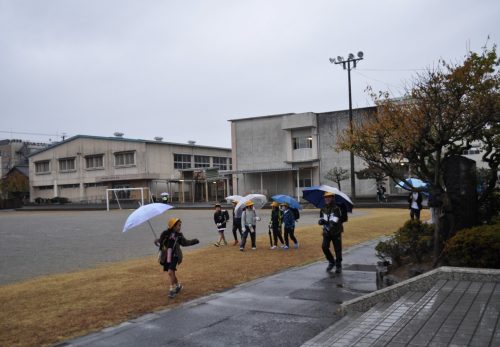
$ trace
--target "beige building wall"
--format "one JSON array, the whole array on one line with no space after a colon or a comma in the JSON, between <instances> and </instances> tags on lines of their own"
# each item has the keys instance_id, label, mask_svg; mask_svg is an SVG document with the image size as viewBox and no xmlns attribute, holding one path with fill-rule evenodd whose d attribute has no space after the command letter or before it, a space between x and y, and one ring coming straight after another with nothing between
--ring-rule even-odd
<instances>
[{"instance_id":1,"label":"beige building wall","mask_svg":"<svg viewBox=\"0 0 500 347\"><path fill-rule=\"evenodd\" d=\"M57 196L65 197L73 201L97 201L106 199L106 189L123 185L129 187L145 187L152 188L152 182L159 180L173 180L182 178L182 172L174 168L174 154L186 154L195 155L201 155L231 158L231 149L202 146L178 144L152 141L97 137L80 135L31 156L29 162L30 186L30 194L32 202L37 198L49 199ZM116 165L116 154L124 152L133 153L133 164L128 165ZM87 167L86 160L89 156L102 156L103 167L93 168ZM60 159L74 160L74 168L67 170L62 170L60 166ZM37 163L49 161L49 170L45 172L36 172ZM133 198L141 192L131 192Z\"/></svg>"}]
</instances>

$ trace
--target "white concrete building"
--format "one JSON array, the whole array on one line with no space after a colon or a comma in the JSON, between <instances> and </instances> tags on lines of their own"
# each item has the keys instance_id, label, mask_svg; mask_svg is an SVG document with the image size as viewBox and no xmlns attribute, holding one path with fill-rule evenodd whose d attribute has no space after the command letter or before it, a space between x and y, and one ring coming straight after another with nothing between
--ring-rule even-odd
<instances>
[{"instance_id":1,"label":"white concrete building","mask_svg":"<svg viewBox=\"0 0 500 347\"><path fill-rule=\"evenodd\" d=\"M328 171L334 167L341 167L350 171L350 152L344 152L336 153L335 148L339 134L348 127L349 121L348 110L334 112L289 114L274 115L230 120L231 126L233 164L233 185L237 194L244 195L248 193L262 193L270 196L276 194L286 194L297 197L302 195L301 189L314 185L325 184L336 186L336 184L324 178ZM355 180L356 196L374 196L376 189L375 180ZM375 112L375 107L353 109L353 118L354 122L368 114ZM350 179L341 182L341 190L351 195ZM355 172L366 167L364 161L355 157Z\"/></svg>"},{"instance_id":2,"label":"white concrete building","mask_svg":"<svg viewBox=\"0 0 500 347\"><path fill-rule=\"evenodd\" d=\"M72 201L104 201L106 197L106 189L121 188L147 187L154 196L159 198L162 193L168 193L173 201L187 202L221 200L229 192L231 184L229 177L219 177L218 170L231 170L231 149L197 145L193 142L186 144L164 142L159 139L154 141L130 139L119 137L105 137L78 135L32 154L29 158L30 198L32 202L37 198L65 197ZM137 198L137 194L130 192L120 192L123 198ZM207 172L213 176L207 180Z\"/></svg>"}]
</instances>

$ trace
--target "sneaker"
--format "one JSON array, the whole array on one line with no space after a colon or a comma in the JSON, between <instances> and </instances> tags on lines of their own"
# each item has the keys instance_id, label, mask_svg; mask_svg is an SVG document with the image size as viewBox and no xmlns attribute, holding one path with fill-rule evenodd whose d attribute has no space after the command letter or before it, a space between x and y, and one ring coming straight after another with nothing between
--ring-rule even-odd
<instances>
[{"instance_id":1,"label":"sneaker","mask_svg":"<svg viewBox=\"0 0 500 347\"><path fill-rule=\"evenodd\" d=\"M284 250L288 250L290 248L288 246L284 245L283 248Z\"/></svg>"},{"instance_id":2,"label":"sneaker","mask_svg":"<svg viewBox=\"0 0 500 347\"><path fill-rule=\"evenodd\" d=\"M233 246L235 246L239 244L238 240L235 240L233 244Z\"/></svg>"},{"instance_id":3,"label":"sneaker","mask_svg":"<svg viewBox=\"0 0 500 347\"><path fill-rule=\"evenodd\" d=\"M240 247L240 251L242 251L243 253L244 249L243 247L242 247Z\"/></svg>"},{"instance_id":4,"label":"sneaker","mask_svg":"<svg viewBox=\"0 0 500 347\"><path fill-rule=\"evenodd\" d=\"M299 248L299 243L298 242L294 244L294 248L297 249Z\"/></svg>"},{"instance_id":5,"label":"sneaker","mask_svg":"<svg viewBox=\"0 0 500 347\"><path fill-rule=\"evenodd\" d=\"M226 240L224 240L224 245L227 246L227 244L228 244Z\"/></svg>"},{"instance_id":6,"label":"sneaker","mask_svg":"<svg viewBox=\"0 0 500 347\"><path fill-rule=\"evenodd\" d=\"M183 285L179 283L178 283L175 289L175 294L177 294L183 289Z\"/></svg>"},{"instance_id":7,"label":"sneaker","mask_svg":"<svg viewBox=\"0 0 500 347\"><path fill-rule=\"evenodd\" d=\"M256 250L256 247L252 247L252 250Z\"/></svg>"},{"instance_id":8,"label":"sneaker","mask_svg":"<svg viewBox=\"0 0 500 347\"><path fill-rule=\"evenodd\" d=\"M340 265L337 265L336 268L335 273L340 274L342 271L342 269Z\"/></svg>"},{"instance_id":9,"label":"sneaker","mask_svg":"<svg viewBox=\"0 0 500 347\"><path fill-rule=\"evenodd\" d=\"M174 289L170 290L169 289L169 293L168 297L171 298L175 298L176 294L176 290Z\"/></svg>"},{"instance_id":10,"label":"sneaker","mask_svg":"<svg viewBox=\"0 0 500 347\"><path fill-rule=\"evenodd\" d=\"M275 246L270 247L271 250L274 250L278 247Z\"/></svg>"},{"instance_id":11,"label":"sneaker","mask_svg":"<svg viewBox=\"0 0 500 347\"><path fill-rule=\"evenodd\" d=\"M221 245L219 244L221 243L218 242L214 243L215 248L216 247L219 247Z\"/></svg>"},{"instance_id":12,"label":"sneaker","mask_svg":"<svg viewBox=\"0 0 500 347\"><path fill-rule=\"evenodd\" d=\"M332 270L335 265L334 263L329 263L326 269L327 272L330 272Z\"/></svg>"}]
</instances>

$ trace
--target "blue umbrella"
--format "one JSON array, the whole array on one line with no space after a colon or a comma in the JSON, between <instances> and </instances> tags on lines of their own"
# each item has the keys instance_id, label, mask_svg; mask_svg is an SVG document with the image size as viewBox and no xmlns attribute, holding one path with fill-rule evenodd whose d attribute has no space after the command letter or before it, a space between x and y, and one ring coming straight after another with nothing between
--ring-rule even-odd
<instances>
[{"instance_id":1,"label":"blue umbrella","mask_svg":"<svg viewBox=\"0 0 500 347\"><path fill-rule=\"evenodd\" d=\"M398 182L396 186L398 188L400 188L411 191L411 190L420 188L425 191L428 187L428 183L421 180L417 178L408 178L406 179Z\"/></svg>"},{"instance_id":2,"label":"blue umbrella","mask_svg":"<svg viewBox=\"0 0 500 347\"><path fill-rule=\"evenodd\" d=\"M303 198L311 203L316 207L321 208L325 206L324 195L325 192L331 192L335 194L335 200L336 204L345 206L348 212L352 212L353 207L354 205L349 197L338 189L327 185L322 185L318 186L313 186L303 189Z\"/></svg>"},{"instance_id":3,"label":"blue umbrella","mask_svg":"<svg viewBox=\"0 0 500 347\"><path fill-rule=\"evenodd\" d=\"M297 209L301 209L302 208L299 202L296 201L293 197L286 195L275 195L271 197L271 199L279 203L284 203L288 204L289 207Z\"/></svg>"}]
</instances>

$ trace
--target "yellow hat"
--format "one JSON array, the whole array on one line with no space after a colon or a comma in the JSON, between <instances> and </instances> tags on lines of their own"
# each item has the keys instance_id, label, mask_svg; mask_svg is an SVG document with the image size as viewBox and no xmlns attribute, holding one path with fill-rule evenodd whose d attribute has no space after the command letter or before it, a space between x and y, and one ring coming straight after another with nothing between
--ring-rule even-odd
<instances>
[{"instance_id":1,"label":"yellow hat","mask_svg":"<svg viewBox=\"0 0 500 347\"><path fill-rule=\"evenodd\" d=\"M324 197L333 197L335 194L332 192L325 192L324 195Z\"/></svg>"},{"instance_id":2,"label":"yellow hat","mask_svg":"<svg viewBox=\"0 0 500 347\"><path fill-rule=\"evenodd\" d=\"M245 203L245 204L247 207L252 206L255 204L250 200L246 202Z\"/></svg>"},{"instance_id":3,"label":"yellow hat","mask_svg":"<svg viewBox=\"0 0 500 347\"><path fill-rule=\"evenodd\" d=\"M277 207L280 205L276 202L274 200L271 204L272 207Z\"/></svg>"},{"instance_id":4,"label":"yellow hat","mask_svg":"<svg viewBox=\"0 0 500 347\"><path fill-rule=\"evenodd\" d=\"M279 204L282 206L287 206L288 207L289 206L288 203L284 202Z\"/></svg>"},{"instance_id":5,"label":"yellow hat","mask_svg":"<svg viewBox=\"0 0 500 347\"><path fill-rule=\"evenodd\" d=\"M167 223L168 229L172 229L179 221L180 223L180 220L181 219L173 217L175 218L170 218Z\"/></svg>"}]
</instances>

